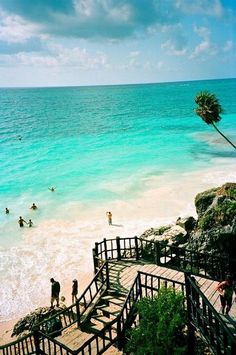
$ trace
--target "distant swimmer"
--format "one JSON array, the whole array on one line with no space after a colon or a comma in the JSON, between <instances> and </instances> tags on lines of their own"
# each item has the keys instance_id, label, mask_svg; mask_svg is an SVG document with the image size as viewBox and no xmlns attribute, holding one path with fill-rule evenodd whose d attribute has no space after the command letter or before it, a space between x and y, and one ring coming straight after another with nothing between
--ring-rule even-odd
<instances>
[{"instance_id":1,"label":"distant swimmer","mask_svg":"<svg viewBox=\"0 0 236 355\"><path fill-rule=\"evenodd\" d=\"M18 222L20 227L24 227L24 223L28 224L20 215Z\"/></svg>"},{"instance_id":2,"label":"distant swimmer","mask_svg":"<svg viewBox=\"0 0 236 355\"><path fill-rule=\"evenodd\" d=\"M108 218L108 224L111 225L112 225L112 214L109 210L109 212L106 212L106 214Z\"/></svg>"},{"instance_id":3,"label":"distant swimmer","mask_svg":"<svg viewBox=\"0 0 236 355\"><path fill-rule=\"evenodd\" d=\"M20 135L16 138L18 138L18 140L22 140L22 136Z\"/></svg>"},{"instance_id":4,"label":"distant swimmer","mask_svg":"<svg viewBox=\"0 0 236 355\"><path fill-rule=\"evenodd\" d=\"M8 208L5 208L5 213L7 214L11 213L10 212Z\"/></svg>"},{"instance_id":5,"label":"distant swimmer","mask_svg":"<svg viewBox=\"0 0 236 355\"><path fill-rule=\"evenodd\" d=\"M35 204L34 202L30 208L34 210L38 209L37 208L37 206Z\"/></svg>"},{"instance_id":6,"label":"distant swimmer","mask_svg":"<svg viewBox=\"0 0 236 355\"><path fill-rule=\"evenodd\" d=\"M33 225L33 223L31 219L30 218L28 223L29 227L32 227Z\"/></svg>"},{"instance_id":7,"label":"distant swimmer","mask_svg":"<svg viewBox=\"0 0 236 355\"><path fill-rule=\"evenodd\" d=\"M56 188L54 187L50 187L52 188L47 188L52 192L54 192Z\"/></svg>"}]
</instances>

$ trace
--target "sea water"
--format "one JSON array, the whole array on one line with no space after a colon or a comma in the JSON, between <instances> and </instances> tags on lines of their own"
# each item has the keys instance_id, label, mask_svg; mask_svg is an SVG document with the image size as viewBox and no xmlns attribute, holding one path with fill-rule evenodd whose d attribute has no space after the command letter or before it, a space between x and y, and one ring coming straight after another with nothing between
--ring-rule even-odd
<instances>
[{"instance_id":1,"label":"sea water","mask_svg":"<svg viewBox=\"0 0 236 355\"><path fill-rule=\"evenodd\" d=\"M206 90L215 93L224 109L219 128L236 143L236 79L135 85L83 87L0 89L0 262L0 321L12 319L24 314L38 306L47 305L50 301L50 277L54 277L62 283L62 292L69 297L69 290L72 279L79 278L80 292L93 271L91 253L94 242L106 237L139 235L147 228L174 221L180 215L195 214L193 199L196 193L224 182L236 180L236 151L211 127L206 125L195 113L194 98L199 91ZM19 228L18 221L19 216L34 223L32 228ZM113 214L113 226L108 226L105 213L110 209ZM33 202L39 207L36 211L29 209ZM7 206L11 214L4 214ZM54 193L48 189L55 186Z\"/></svg>"}]
</instances>

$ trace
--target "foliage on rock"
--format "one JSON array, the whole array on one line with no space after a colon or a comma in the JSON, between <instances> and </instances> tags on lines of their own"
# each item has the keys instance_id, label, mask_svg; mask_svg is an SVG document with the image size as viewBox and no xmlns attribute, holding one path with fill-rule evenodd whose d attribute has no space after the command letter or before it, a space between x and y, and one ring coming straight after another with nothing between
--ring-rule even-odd
<instances>
[{"instance_id":1,"label":"foliage on rock","mask_svg":"<svg viewBox=\"0 0 236 355\"><path fill-rule=\"evenodd\" d=\"M31 332L37 324L46 319L47 319L57 313L62 309L59 308L41 307L39 308L38 308L34 311L30 313L23 318L20 319L15 325L13 329L12 336L24 335Z\"/></svg>"}]
</instances>

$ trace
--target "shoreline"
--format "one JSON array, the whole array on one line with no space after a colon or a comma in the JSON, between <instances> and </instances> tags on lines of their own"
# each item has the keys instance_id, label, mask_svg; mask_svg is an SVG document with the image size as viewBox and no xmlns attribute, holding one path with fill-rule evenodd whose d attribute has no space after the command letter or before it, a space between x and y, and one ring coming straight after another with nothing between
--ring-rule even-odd
<instances>
[{"instance_id":1,"label":"shoreline","mask_svg":"<svg viewBox=\"0 0 236 355\"><path fill-rule=\"evenodd\" d=\"M50 219L43 221L35 228L25 229L22 240L18 246L10 248L9 256L16 257L22 267L19 275L27 285L32 285L31 289L22 294L23 287L13 300L16 314L18 309L22 309L23 314L8 320L2 320L0 324L0 341L1 345L14 341L10 336L10 330L21 317L40 307L50 303L50 277L54 277L62 284L62 290L60 296L66 296L66 305L71 305L71 282L73 278L77 278L79 282L79 294L86 288L93 277L92 249L95 243L105 238L112 238L118 236L140 236L146 229L159 226L163 224L174 223L179 216L196 215L194 204L194 198L196 194L209 188L216 187L225 182L236 181L236 174L233 169L234 158L229 165L222 158L222 166L217 165L201 172L191 172L176 176L177 181L171 176L168 181L165 176L152 177L146 182L147 188L142 195L132 200L120 200L114 201L107 205L96 206L93 211L85 210L79 210L81 206L75 203L69 204L72 206L70 220L62 219ZM108 226L105 214L106 210L111 210L113 214L113 226ZM40 271L31 269L37 259ZM45 290L43 297L38 293L38 289ZM3 288L7 288L10 284L3 283ZM25 285L17 283L20 288ZM13 299L9 295L7 301Z\"/></svg>"}]
</instances>

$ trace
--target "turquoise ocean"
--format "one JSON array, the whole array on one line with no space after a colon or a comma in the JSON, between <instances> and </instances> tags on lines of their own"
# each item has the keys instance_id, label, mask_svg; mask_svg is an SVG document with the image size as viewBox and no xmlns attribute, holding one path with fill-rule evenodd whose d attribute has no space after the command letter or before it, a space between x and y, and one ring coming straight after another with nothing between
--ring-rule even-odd
<instances>
[{"instance_id":1,"label":"turquoise ocean","mask_svg":"<svg viewBox=\"0 0 236 355\"><path fill-rule=\"evenodd\" d=\"M82 289L92 271L91 249L94 242L106 237L138 235L147 228L172 221L180 215L194 213L193 199L196 193L227 181L236 181L236 152L218 134L213 128L204 124L194 111L194 97L199 91L206 90L215 93L224 109L219 127L232 141L236 142L236 79L153 84L109 86L47 88L0 88L0 284L0 322L10 320L26 313L36 307L49 304L50 292L49 278L54 277L61 280L63 291L67 296L72 278L78 278ZM20 215L27 221L31 218L34 224L32 228L19 228L17 221ZM105 214L107 210L112 210L114 226L108 227ZM35 202L39 210L33 211L29 208ZM7 206L11 214L4 214ZM57 187L54 193L48 187Z\"/></svg>"}]
</instances>

